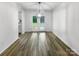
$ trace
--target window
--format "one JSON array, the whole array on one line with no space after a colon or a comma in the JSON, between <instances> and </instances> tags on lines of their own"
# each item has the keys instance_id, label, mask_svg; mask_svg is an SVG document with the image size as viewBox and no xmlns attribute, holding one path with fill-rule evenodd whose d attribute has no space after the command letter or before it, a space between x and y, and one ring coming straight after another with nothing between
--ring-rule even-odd
<instances>
[{"instance_id":1,"label":"window","mask_svg":"<svg viewBox=\"0 0 79 59\"><path fill-rule=\"evenodd\" d=\"M39 30L43 31L45 28L45 17L43 16L39 17L37 16L33 16L32 19L32 28L34 31Z\"/></svg>"},{"instance_id":2,"label":"window","mask_svg":"<svg viewBox=\"0 0 79 59\"><path fill-rule=\"evenodd\" d=\"M41 16L40 21L40 23L44 23L44 16Z\"/></svg>"},{"instance_id":3,"label":"window","mask_svg":"<svg viewBox=\"0 0 79 59\"><path fill-rule=\"evenodd\" d=\"M41 16L40 19L40 30L42 30L42 32L45 28L45 21L44 16Z\"/></svg>"},{"instance_id":4,"label":"window","mask_svg":"<svg viewBox=\"0 0 79 59\"><path fill-rule=\"evenodd\" d=\"M38 23L37 22L37 16L33 16L32 19L32 24L33 30L37 30Z\"/></svg>"},{"instance_id":5,"label":"window","mask_svg":"<svg viewBox=\"0 0 79 59\"><path fill-rule=\"evenodd\" d=\"M35 16L33 16L33 23L37 23L37 17Z\"/></svg>"}]
</instances>

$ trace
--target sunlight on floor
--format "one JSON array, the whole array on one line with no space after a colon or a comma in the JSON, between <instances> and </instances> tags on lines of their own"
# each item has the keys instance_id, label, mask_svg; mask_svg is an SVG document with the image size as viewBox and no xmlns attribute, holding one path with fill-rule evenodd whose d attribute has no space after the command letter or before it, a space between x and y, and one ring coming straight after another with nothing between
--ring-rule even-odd
<instances>
[{"instance_id":1,"label":"sunlight on floor","mask_svg":"<svg viewBox=\"0 0 79 59\"><path fill-rule=\"evenodd\" d=\"M43 43L46 39L45 33L40 33L39 38Z\"/></svg>"}]
</instances>

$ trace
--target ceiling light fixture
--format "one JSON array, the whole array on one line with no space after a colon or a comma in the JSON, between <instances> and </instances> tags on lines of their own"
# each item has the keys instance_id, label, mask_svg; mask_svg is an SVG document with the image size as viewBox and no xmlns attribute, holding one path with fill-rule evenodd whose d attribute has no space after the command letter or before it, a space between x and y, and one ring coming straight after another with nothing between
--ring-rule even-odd
<instances>
[{"instance_id":1,"label":"ceiling light fixture","mask_svg":"<svg viewBox=\"0 0 79 59\"><path fill-rule=\"evenodd\" d=\"M41 17L42 15L40 13L36 16Z\"/></svg>"},{"instance_id":2,"label":"ceiling light fixture","mask_svg":"<svg viewBox=\"0 0 79 59\"><path fill-rule=\"evenodd\" d=\"M38 15L36 16L41 17L42 16L41 13L40 6L41 2L38 2L39 6L39 8Z\"/></svg>"}]
</instances>

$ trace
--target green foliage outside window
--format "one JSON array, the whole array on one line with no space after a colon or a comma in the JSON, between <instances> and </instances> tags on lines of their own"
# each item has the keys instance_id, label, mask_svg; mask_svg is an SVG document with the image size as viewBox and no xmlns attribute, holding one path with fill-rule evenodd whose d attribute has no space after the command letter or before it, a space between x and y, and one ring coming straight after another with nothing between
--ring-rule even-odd
<instances>
[{"instance_id":1,"label":"green foliage outside window","mask_svg":"<svg viewBox=\"0 0 79 59\"><path fill-rule=\"evenodd\" d=\"M37 23L37 17L35 16L33 16L33 23Z\"/></svg>"}]
</instances>

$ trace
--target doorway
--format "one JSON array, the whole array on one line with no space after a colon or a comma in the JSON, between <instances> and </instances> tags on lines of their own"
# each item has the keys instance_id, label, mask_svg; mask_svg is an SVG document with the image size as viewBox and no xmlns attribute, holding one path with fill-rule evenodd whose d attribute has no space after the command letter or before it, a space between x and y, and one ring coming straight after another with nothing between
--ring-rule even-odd
<instances>
[{"instance_id":1,"label":"doorway","mask_svg":"<svg viewBox=\"0 0 79 59\"><path fill-rule=\"evenodd\" d=\"M18 14L18 35L19 37L22 33L22 11L19 11Z\"/></svg>"}]
</instances>

